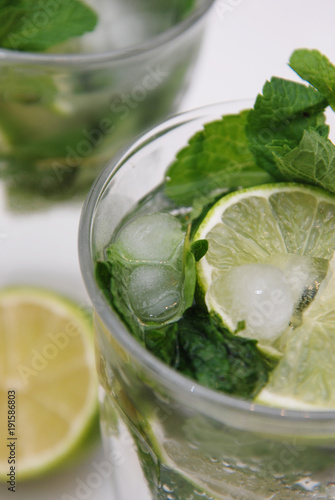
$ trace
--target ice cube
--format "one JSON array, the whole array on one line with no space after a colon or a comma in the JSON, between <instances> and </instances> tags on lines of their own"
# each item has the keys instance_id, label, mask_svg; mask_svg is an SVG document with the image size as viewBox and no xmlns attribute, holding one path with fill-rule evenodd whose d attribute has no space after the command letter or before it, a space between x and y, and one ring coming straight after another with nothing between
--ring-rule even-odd
<instances>
[{"instance_id":1,"label":"ice cube","mask_svg":"<svg viewBox=\"0 0 335 500\"><path fill-rule=\"evenodd\" d=\"M283 332L288 326L294 310L295 302L292 291L283 271L273 265L260 263L253 263L239 266L220 274L213 282L209 290L209 299L211 303L215 302L215 308L221 315L230 317L235 329L239 322L245 322L245 329L241 331L241 336L256 339L266 344L272 344Z\"/></svg>"},{"instance_id":2,"label":"ice cube","mask_svg":"<svg viewBox=\"0 0 335 500\"><path fill-rule=\"evenodd\" d=\"M123 254L124 258L128 260L140 262L167 262L177 250L184 243L185 234L178 219L167 213L152 213L137 217L124 226L118 236L116 241Z\"/></svg>"},{"instance_id":3,"label":"ice cube","mask_svg":"<svg viewBox=\"0 0 335 500\"><path fill-rule=\"evenodd\" d=\"M129 282L128 295L131 307L138 318L144 323L152 321L164 323L178 314L181 303L181 282L182 278L180 274L170 266L156 265L141 265L135 268L131 273Z\"/></svg>"}]
</instances>

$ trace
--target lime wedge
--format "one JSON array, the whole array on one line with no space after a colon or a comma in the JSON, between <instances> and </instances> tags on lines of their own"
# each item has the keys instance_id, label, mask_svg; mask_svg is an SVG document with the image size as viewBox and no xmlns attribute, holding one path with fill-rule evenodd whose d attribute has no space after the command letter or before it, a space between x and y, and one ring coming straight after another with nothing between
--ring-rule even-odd
<instances>
[{"instance_id":1,"label":"lime wedge","mask_svg":"<svg viewBox=\"0 0 335 500\"><path fill-rule=\"evenodd\" d=\"M334 410L335 406L335 271L335 256L331 261L329 271L315 298L304 312L302 325L295 329L289 329L288 338L282 359L271 374L269 381L256 398L257 403L278 407L297 409L324 409Z\"/></svg>"},{"instance_id":2,"label":"lime wedge","mask_svg":"<svg viewBox=\"0 0 335 500\"><path fill-rule=\"evenodd\" d=\"M9 455L7 444L12 442L14 462L18 480L29 479L51 470L73 456L87 440L89 432L97 432L94 428L97 424L97 396L92 329L92 323L86 312L78 305L52 292L41 289L26 287L12 287L1 290L0 297L0 409L1 420L0 447L0 478L4 479L9 471L8 459Z\"/></svg>"}]
</instances>

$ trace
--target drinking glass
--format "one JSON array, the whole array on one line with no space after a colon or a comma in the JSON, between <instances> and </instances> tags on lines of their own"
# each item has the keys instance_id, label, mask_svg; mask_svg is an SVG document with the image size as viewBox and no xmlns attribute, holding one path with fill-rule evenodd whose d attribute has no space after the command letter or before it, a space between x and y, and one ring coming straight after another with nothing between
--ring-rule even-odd
<instances>
[{"instance_id":1,"label":"drinking glass","mask_svg":"<svg viewBox=\"0 0 335 500\"><path fill-rule=\"evenodd\" d=\"M0 49L0 178L5 188L7 206L17 210L41 206L43 202L81 197L86 192L100 169L118 148L154 122L175 111L191 79L191 71L199 50L205 19L214 0L179 0L175 2L164 0L87 0L98 14L99 22L95 31L64 43L44 53L34 53ZM27 26L26 36L31 37L39 24L47 23L57 6L57 0L51 0L45 4L44 16L36 17L36 26Z\"/></svg>"},{"instance_id":2,"label":"drinking glass","mask_svg":"<svg viewBox=\"0 0 335 500\"><path fill-rule=\"evenodd\" d=\"M95 279L95 262L104 257L104 249L109 243L120 222L141 200L162 183L167 167L190 137L206 123L252 106L250 102L233 102L210 106L174 116L144 134L111 160L93 186L83 208L79 234L79 254L82 273L94 310L96 361L100 386L99 393L102 431L106 454L105 468L110 471L115 499L122 500L137 498L144 500L266 500L335 499L335 411L296 411L262 406L206 388L170 368L143 348L132 336L116 312L109 304Z\"/></svg>"}]
</instances>

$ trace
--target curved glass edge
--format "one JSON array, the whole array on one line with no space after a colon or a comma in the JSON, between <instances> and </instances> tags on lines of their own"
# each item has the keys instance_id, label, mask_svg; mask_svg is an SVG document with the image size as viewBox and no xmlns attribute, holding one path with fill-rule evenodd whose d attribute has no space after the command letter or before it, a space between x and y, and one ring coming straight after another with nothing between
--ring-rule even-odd
<instances>
[{"instance_id":1,"label":"curved glass edge","mask_svg":"<svg viewBox=\"0 0 335 500\"><path fill-rule=\"evenodd\" d=\"M123 348L142 365L144 371L151 372L158 384L168 389L170 393L179 395L183 392L183 399L193 406L201 400L206 405L224 408L228 411L236 411L251 415L255 418L271 419L273 424L278 425L278 433L281 428L284 434L288 431L308 434L310 437L320 435L319 425L322 424L322 434L332 432L335 436L335 410L292 410L263 406L204 387L174 370L154 356L136 341L110 306L100 290L95 280L94 273L92 239L92 225L99 202L115 173L127 159L142 146L169 129L192 121L202 117L212 119L233 112L252 107L254 100L247 99L208 105L174 115L162 121L143 133L130 144L121 149L105 167L95 181L83 205L79 225L78 247L80 267L86 288L94 308L99 317Z\"/></svg>"},{"instance_id":2,"label":"curved glass edge","mask_svg":"<svg viewBox=\"0 0 335 500\"><path fill-rule=\"evenodd\" d=\"M208 0L207 4L199 8L184 20L165 31L151 38L147 41L139 44L135 47L131 46L121 49L104 52L99 52L92 54L82 53L84 54L46 54L16 51L0 48L0 62L31 63L42 63L50 65L74 65L118 62L138 57L144 54L156 50L183 35L204 18L209 11L216 0Z\"/></svg>"}]
</instances>

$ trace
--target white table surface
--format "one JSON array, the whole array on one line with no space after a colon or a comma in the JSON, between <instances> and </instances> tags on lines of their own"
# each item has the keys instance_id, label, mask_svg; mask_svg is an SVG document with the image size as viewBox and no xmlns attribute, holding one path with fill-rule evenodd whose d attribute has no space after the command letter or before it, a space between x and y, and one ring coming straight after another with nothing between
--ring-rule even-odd
<instances>
[{"instance_id":1,"label":"white table surface","mask_svg":"<svg viewBox=\"0 0 335 500\"><path fill-rule=\"evenodd\" d=\"M335 0L236 0L218 0L208 19L207 30L198 62L196 66L191 85L181 105L180 111L216 102L254 97L260 92L265 81L274 75L299 80L287 64L290 55L295 48L317 48L326 54L331 60L335 62ZM90 473L94 472L94 465L104 459L101 444L96 450L82 463L55 475L31 483L18 484L15 494L8 492L5 486L0 484L0 499L31 500L112 500L109 482L105 478L99 487L84 489L83 484L87 484ZM61 280L66 276L73 275L72 286L76 289L82 287L78 264L73 260L64 271L64 276L54 276L61 292ZM73 232L67 235L68 246L75 256L77 219L72 221Z\"/></svg>"}]
</instances>

